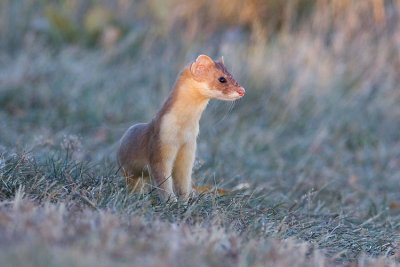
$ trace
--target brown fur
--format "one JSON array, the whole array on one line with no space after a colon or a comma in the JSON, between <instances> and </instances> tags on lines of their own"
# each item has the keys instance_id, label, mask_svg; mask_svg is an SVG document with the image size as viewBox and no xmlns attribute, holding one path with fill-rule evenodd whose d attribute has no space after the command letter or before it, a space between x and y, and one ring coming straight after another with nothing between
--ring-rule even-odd
<instances>
[{"instance_id":1,"label":"brown fur","mask_svg":"<svg viewBox=\"0 0 400 267\"><path fill-rule=\"evenodd\" d=\"M121 169L121 173L131 188L136 190L153 181L159 192L162 199L167 200L175 197L174 191L180 198L187 199L191 189L191 174L196 148L196 139L199 128L198 123L202 113L207 104L209 99L214 98L224 100L234 100L244 95L244 90L233 78L223 64L222 58L219 62L214 62L206 56L200 55L195 62L185 68L178 77L173 90L161 109L150 123L137 124L129 128L121 139L117 154L117 159ZM226 83L219 82L219 77L225 77Z\"/></svg>"}]
</instances>

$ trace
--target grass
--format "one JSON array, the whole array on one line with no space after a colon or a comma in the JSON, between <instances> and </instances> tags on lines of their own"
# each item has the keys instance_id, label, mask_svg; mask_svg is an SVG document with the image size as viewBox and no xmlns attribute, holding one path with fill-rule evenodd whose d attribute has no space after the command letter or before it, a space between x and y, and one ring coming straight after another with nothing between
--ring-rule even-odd
<instances>
[{"instance_id":1,"label":"grass","mask_svg":"<svg viewBox=\"0 0 400 267\"><path fill-rule=\"evenodd\" d=\"M320 1L298 1L298 15L288 15L257 22L258 12L253 19L226 20L238 12L240 4L219 18L214 11L208 13L210 2L204 1L202 5L172 1L166 7L156 1L134 1L123 7L104 0L84 7L73 1L17 1L0 2L0 237L0 261L9 266L67 266L152 265L249 266L282 265L286 266L323 265L397 265L399 260L400 199L399 195L400 151L400 95L397 85L399 81L397 5L383 1L354 1L349 4L331 4ZM232 191L226 195L200 194L188 203L160 203L154 194L128 195L116 167L114 154L117 141L131 124L150 120L168 94L179 71L200 53L205 53L215 58L223 55L228 68L247 90L244 98L236 103L211 102L201 120L196 165L193 176L196 185L210 184ZM290 2L281 2L285 14L292 14ZM97 22L96 14L107 14L108 19ZM275 1L264 1L264 8ZM174 16L164 16L174 9Z\"/></svg>"}]
</instances>

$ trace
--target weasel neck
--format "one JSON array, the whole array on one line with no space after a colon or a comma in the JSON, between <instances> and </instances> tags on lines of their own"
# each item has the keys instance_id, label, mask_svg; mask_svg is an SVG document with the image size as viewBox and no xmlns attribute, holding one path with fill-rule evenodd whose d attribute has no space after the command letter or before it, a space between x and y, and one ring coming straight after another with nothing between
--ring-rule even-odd
<instances>
[{"instance_id":1,"label":"weasel neck","mask_svg":"<svg viewBox=\"0 0 400 267\"><path fill-rule=\"evenodd\" d=\"M178 124L182 126L187 125L185 124L192 125L194 123L198 124L200 117L208 103L209 99L200 94L198 87L199 85L191 76L190 70L186 69L180 74L177 80L173 90L164 105L159 114L159 118L165 115L173 116Z\"/></svg>"}]
</instances>

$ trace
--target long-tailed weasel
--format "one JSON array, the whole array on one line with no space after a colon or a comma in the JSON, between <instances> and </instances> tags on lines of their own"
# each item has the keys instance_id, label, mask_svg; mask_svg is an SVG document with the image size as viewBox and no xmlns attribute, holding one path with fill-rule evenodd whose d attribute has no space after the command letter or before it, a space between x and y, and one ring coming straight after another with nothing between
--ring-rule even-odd
<instances>
[{"instance_id":1,"label":"long-tailed weasel","mask_svg":"<svg viewBox=\"0 0 400 267\"><path fill-rule=\"evenodd\" d=\"M137 124L130 127L120 140L117 157L122 176L126 179L128 186L136 189L141 182L149 182L151 176L154 185L158 190L162 200L175 199L174 191L180 199L187 199L192 189L191 176L196 148L196 140L199 130L199 122L201 115L210 99L217 99L229 101L235 100L243 96L245 92L244 88L239 85L225 67L222 58L216 63L206 55L200 55L197 59L185 68L178 77L173 90L159 112L151 122Z\"/></svg>"}]
</instances>

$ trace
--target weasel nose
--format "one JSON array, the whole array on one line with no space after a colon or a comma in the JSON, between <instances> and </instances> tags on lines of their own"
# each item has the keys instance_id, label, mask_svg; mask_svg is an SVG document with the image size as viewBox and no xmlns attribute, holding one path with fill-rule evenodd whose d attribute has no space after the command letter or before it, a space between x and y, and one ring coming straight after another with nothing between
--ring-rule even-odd
<instances>
[{"instance_id":1,"label":"weasel nose","mask_svg":"<svg viewBox=\"0 0 400 267\"><path fill-rule=\"evenodd\" d=\"M243 96L245 93L245 89L242 87L238 88L240 89L236 89L236 92L241 96Z\"/></svg>"}]
</instances>

